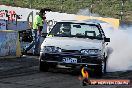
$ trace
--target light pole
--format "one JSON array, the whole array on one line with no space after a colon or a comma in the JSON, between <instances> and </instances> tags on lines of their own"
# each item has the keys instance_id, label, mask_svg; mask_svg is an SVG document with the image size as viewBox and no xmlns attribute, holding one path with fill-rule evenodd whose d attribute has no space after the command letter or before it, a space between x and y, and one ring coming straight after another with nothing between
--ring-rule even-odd
<instances>
[{"instance_id":1,"label":"light pole","mask_svg":"<svg viewBox=\"0 0 132 88\"><path fill-rule=\"evenodd\" d=\"M90 8L91 13L93 13L93 7L94 1L92 0L92 2Z\"/></svg>"},{"instance_id":2,"label":"light pole","mask_svg":"<svg viewBox=\"0 0 132 88\"><path fill-rule=\"evenodd\" d=\"M63 6L64 0L60 0L61 4L61 12L63 12Z\"/></svg>"},{"instance_id":3,"label":"light pole","mask_svg":"<svg viewBox=\"0 0 132 88\"><path fill-rule=\"evenodd\" d=\"M125 1L123 0L121 0L121 13L120 11L121 20L123 20L124 10L124 5Z\"/></svg>"},{"instance_id":4,"label":"light pole","mask_svg":"<svg viewBox=\"0 0 132 88\"><path fill-rule=\"evenodd\" d=\"M32 7L32 0L29 0L30 5L29 6L30 10Z\"/></svg>"}]
</instances>

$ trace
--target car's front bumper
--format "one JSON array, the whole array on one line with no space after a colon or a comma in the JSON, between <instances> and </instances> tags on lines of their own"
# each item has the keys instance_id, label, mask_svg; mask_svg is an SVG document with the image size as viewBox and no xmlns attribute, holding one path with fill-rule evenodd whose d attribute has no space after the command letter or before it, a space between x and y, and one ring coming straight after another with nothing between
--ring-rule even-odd
<instances>
[{"instance_id":1,"label":"car's front bumper","mask_svg":"<svg viewBox=\"0 0 132 88\"><path fill-rule=\"evenodd\" d=\"M100 56L100 57L96 55L94 56L85 55L72 53L68 54L70 53L57 53L59 54L53 53L44 53L46 54L40 53L41 60L40 58L41 62L46 62L50 64L63 65L71 67L78 66L93 66L102 65L103 60L104 61L103 57ZM61 60L65 57L74 58L78 59L77 60L77 63L66 63Z\"/></svg>"}]
</instances>

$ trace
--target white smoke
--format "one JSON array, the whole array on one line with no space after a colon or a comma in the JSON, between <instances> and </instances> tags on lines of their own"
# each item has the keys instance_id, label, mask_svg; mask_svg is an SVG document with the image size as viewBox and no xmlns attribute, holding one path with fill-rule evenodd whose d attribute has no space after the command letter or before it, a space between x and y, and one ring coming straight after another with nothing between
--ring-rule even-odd
<instances>
[{"instance_id":1,"label":"white smoke","mask_svg":"<svg viewBox=\"0 0 132 88\"><path fill-rule=\"evenodd\" d=\"M109 56L107 66L107 71L110 72L119 71L123 71L132 70L132 26L125 26L122 28L117 29L111 28L113 27L109 24L105 23L101 23L102 26L107 37L108 37L112 40L111 41L108 46L109 46ZM79 15L92 16L99 16L98 14L94 14L90 13L91 12L87 9L80 9L77 14Z\"/></svg>"},{"instance_id":2,"label":"white smoke","mask_svg":"<svg viewBox=\"0 0 132 88\"><path fill-rule=\"evenodd\" d=\"M97 14L91 13L91 11L90 10L86 8L87 9L80 9L77 13L77 15L81 15L88 16L94 16L99 17L99 15Z\"/></svg>"},{"instance_id":3,"label":"white smoke","mask_svg":"<svg viewBox=\"0 0 132 88\"><path fill-rule=\"evenodd\" d=\"M108 50L109 50L108 54L109 54L107 65L107 71L110 72L119 71L123 71L132 70L132 34L131 36L132 32L132 26L130 27L125 26L122 30L122 28L116 29L113 28L110 24L104 23L100 23L105 33L106 37L110 38L110 42L108 46Z\"/></svg>"},{"instance_id":4,"label":"white smoke","mask_svg":"<svg viewBox=\"0 0 132 88\"><path fill-rule=\"evenodd\" d=\"M132 34L131 36L132 32L132 27L129 27L129 29L126 25L126 29L122 30L121 29L113 30L112 31L108 33L111 39L111 43L110 41L109 46L110 47L112 51L108 59L107 70L107 71L111 72L116 71L123 71L132 70ZM110 30L109 28L108 30Z\"/></svg>"},{"instance_id":5,"label":"white smoke","mask_svg":"<svg viewBox=\"0 0 132 88\"><path fill-rule=\"evenodd\" d=\"M127 27L126 25L125 29L120 28L118 29L111 28L113 27L109 24L105 23L101 23L101 25L106 35L106 37L109 37L111 41L110 42L108 46L109 54L107 66L107 71L110 72L119 71L123 71L132 70L132 52L131 54L132 50L132 27Z\"/></svg>"}]
</instances>

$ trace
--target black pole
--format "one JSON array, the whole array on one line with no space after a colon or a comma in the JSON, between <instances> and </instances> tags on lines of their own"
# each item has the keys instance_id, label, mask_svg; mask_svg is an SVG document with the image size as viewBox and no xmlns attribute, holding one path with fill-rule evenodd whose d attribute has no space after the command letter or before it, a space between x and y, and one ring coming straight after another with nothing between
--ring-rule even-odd
<instances>
[{"instance_id":1,"label":"black pole","mask_svg":"<svg viewBox=\"0 0 132 88\"><path fill-rule=\"evenodd\" d=\"M29 1L30 6L29 4L30 8L29 6L30 10L32 7L32 0L29 0Z\"/></svg>"},{"instance_id":2,"label":"black pole","mask_svg":"<svg viewBox=\"0 0 132 88\"><path fill-rule=\"evenodd\" d=\"M91 13L93 13L93 0L92 1L90 9L91 7Z\"/></svg>"},{"instance_id":3,"label":"black pole","mask_svg":"<svg viewBox=\"0 0 132 88\"><path fill-rule=\"evenodd\" d=\"M64 0L61 0L61 12L63 12L63 6Z\"/></svg>"},{"instance_id":4,"label":"black pole","mask_svg":"<svg viewBox=\"0 0 132 88\"><path fill-rule=\"evenodd\" d=\"M121 10L120 17L121 15L121 20L123 20L124 10L124 0L121 0Z\"/></svg>"}]
</instances>

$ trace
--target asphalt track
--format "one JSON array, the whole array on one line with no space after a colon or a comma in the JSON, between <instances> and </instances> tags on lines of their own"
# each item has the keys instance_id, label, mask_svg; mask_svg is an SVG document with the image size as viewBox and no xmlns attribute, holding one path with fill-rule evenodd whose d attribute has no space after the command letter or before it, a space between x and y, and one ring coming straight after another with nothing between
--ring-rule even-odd
<instances>
[{"instance_id":1,"label":"asphalt track","mask_svg":"<svg viewBox=\"0 0 132 88\"><path fill-rule=\"evenodd\" d=\"M132 84L128 85L92 85L82 86L82 80L81 82L78 78L80 74L75 74L71 71L63 69L50 69L50 71L48 72L41 72L40 73L38 63L39 65L38 57L36 56L25 56L25 57L13 59L0 59L0 88L132 88ZM128 71L126 72L113 72L105 74L102 78L91 77L90 79L130 79L132 82L132 71Z\"/></svg>"}]
</instances>

